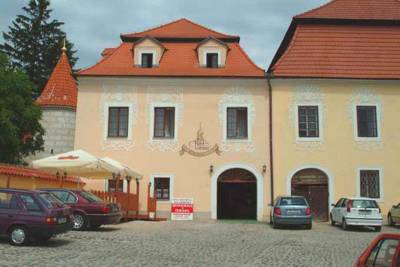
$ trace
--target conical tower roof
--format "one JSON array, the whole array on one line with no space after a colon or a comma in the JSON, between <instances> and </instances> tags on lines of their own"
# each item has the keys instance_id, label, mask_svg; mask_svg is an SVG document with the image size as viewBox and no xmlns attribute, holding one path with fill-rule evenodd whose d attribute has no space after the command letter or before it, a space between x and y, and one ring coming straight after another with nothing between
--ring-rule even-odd
<instances>
[{"instance_id":1,"label":"conical tower roof","mask_svg":"<svg viewBox=\"0 0 400 267\"><path fill-rule=\"evenodd\" d=\"M42 106L65 107L76 108L77 102L77 85L75 80L72 74L72 70L67 56L64 47L61 54L61 55L52 73L39 98L37 99L37 103Z\"/></svg>"}]
</instances>

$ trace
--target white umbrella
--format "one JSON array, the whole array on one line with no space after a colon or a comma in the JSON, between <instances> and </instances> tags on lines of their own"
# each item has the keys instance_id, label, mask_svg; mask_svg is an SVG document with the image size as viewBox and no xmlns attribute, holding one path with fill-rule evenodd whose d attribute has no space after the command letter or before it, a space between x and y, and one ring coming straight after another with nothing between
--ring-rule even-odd
<instances>
[{"instance_id":1,"label":"white umbrella","mask_svg":"<svg viewBox=\"0 0 400 267\"><path fill-rule=\"evenodd\" d=\"M123 164L113 159L106 157L104 157L100 159L102 160L102 161L110 166L115 170L116 169L118 173L119 174L123 177L129 176L133 178L138 179L142 178L142 175L130 169L130 168Z\"/></svg>"},{"instance_id":2,"label":"white umbrella","mask_svg":"<svg viewBox=\"0 0 400 267\"><path fill-rule=\"evenodd\" d=\"M84 177L94 179L104 179L108 177L111 177L113 173L118 173L119 169L104 161L96 157L85 151L81 150L76 150L68 152L33 161L32 164L33 167L39 169L47 170L54 173L58 173L62 175L67 174L67 175Z\"/></svg>"}]
</instances>

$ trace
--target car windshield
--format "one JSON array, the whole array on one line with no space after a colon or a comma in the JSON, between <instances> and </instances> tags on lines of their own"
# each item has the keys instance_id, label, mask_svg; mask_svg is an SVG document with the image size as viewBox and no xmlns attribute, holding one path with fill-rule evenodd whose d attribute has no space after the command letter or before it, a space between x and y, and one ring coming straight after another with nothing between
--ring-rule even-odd
<instances>
[{"instance_id":1,"label":"car windshield","mask_svg":"<svg viewBox=\"0 0 400 267\"><path fill-rule=\"evenodd\" d=\"M352 203L352 207L355 208L378 208L376 201L372 200L353 200Z\"/></svg>"},{"instance_id":2,"label":"car windshield","mask_svg":"<svg viewBox=\"0 0 400 267\"><path fill-rule=\"evenodd\" d=\"M104 201L102 199L91 193L86 191L81 191L80 194L83 198L89 202L94 203L103 203Z\"/></svg>"},{"instance_id":3,"label":"car windshield","mask_svg":"<svg viewBox=\"0 0 400 267\"><path fill-rule=\"evenodd\" d=\"M41 193L39 194L40 198L47 208L51 209L52 208L59 208L64 207L64 204L59 200L55 197L49 193Z\"/></svg>"},{"instance_id":4,"label":"car windshield","mask_svg":"<svg viewBox=\"0 0 400 267\"><path fill-rule=\"evenodd\" d=\"M304 198L296 197L297 198L289 197L283 197L285 198L281 198L280 205L281 206L306 206L307 204Z\"/></svg>"}]
</instances>

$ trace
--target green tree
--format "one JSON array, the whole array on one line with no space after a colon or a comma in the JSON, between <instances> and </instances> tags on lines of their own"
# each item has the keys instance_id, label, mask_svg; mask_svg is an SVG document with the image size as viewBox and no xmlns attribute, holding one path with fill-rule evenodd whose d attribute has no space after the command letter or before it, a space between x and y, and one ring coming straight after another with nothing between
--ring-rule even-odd
<instances>
[{"instance_id":1,"label":"green tree","mask_svg":"<svg viewBox=\"0 0 400 267\"><path fill-rule=\"evenodd\" d=\"M50 20L51 9L49 8L50 4L49 0L30 0L27 6L22 8L25 14L17 16L10 27L7 33L3 32L4 44L0 44L0 50L8 55L13 66L24 70L28 75L30 79L36 86L33 92L34 97L39 96L43 88L58 60L63 43L66 38L66 33L60 29L64 23L54 19ZM66 39L67 54L69 58L72 68L78 59L73 55L77 52L73 48L73 44Z\"/></svg>"},{"instance_id":2,"label":"green tree","mask_svg":"<svg viewBox=\"0 0 400 267\"><path fill-rule=\"evenodd\" d=\"M39 121L41 117L41 110L39 106L35 104L32 98L32 91L34 84L30 81L28 76L22 71L12 66L9 60L5 54L0 52L0 144L0 162L11 163L23 163L23 158L38 151L43 150L43 137L44 131Z\"/></svg>"}]
</instances>

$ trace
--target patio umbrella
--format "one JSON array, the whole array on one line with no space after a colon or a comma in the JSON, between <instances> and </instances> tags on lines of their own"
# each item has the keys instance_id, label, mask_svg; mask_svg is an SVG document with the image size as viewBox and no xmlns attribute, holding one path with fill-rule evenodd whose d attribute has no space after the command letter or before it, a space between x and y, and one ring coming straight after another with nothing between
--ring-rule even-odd
<instances>
[{"instance_id":1,"label":"patio umbrella","mask_svg":"<svg viewBox=\"0 0 400 267\"><path fill-rule=\"evenodd\" d=\"M138 179L142 178L142 175L130 169L130 168L123 164L118 161L115 160L107 157L104 157L100 159L109 166L111 166L114 170L118 170L119 171L114 171L115 174L116 172L122 176L120 177L124 177L129 176L133 178Z\"/></svg>"},{"instance_id":2,"label":"patio umbrella","mask_svg":"<svg viewBox=\"0 0 400 267\"><path fill-rule=\"evenodd\" d=\"M46 170L54 173L58 173L62 175L67 174L71 176L78 176L87 178L92 179L104 179L110 177L114 174L119 173L119 169L112 165L83 150L77 150L68 152L33 161L32 165L34 168Z\"/></svg>"}]
</instances>

